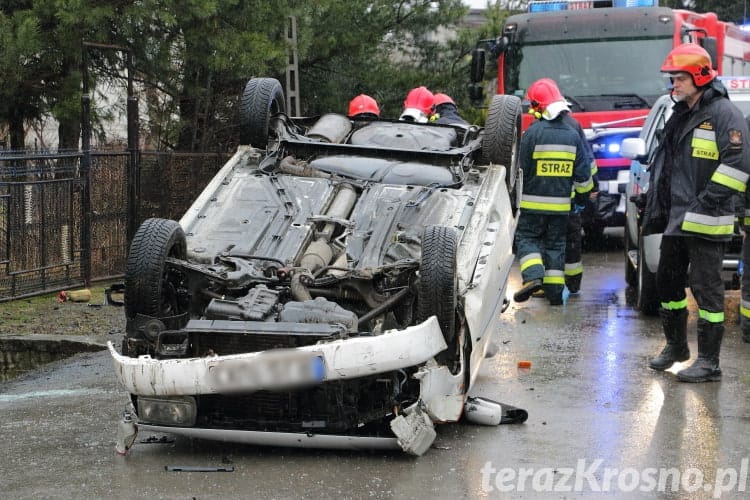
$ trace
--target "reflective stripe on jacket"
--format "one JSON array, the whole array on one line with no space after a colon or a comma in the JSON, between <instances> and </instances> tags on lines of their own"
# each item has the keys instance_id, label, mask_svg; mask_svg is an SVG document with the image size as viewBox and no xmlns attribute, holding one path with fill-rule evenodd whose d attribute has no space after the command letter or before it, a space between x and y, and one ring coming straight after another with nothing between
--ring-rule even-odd
<instances>
[{"instance_id":1,"label":"reflective stripe on jacket","mask_svg":"<svg viewBox=\"0 0 750 500\"><path fill-rule=\"evenodd\" d=\"M574 187L576 192L583 194L590 192L593 186L590 163L586 151L586 145L576 131L567 125L559 117L554 120L539 120L534 122L525 133L521 141L519 159L523 174L523 195L521 201L521 209L542 213L564 213L570 211L571 191Z\"/></svg>"}]
</instances>

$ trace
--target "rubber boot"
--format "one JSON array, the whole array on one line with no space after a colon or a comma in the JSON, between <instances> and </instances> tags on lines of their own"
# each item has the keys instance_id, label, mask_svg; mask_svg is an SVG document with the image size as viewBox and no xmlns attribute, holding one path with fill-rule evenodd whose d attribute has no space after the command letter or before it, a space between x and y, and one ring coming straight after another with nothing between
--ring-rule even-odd
<instances>
[{"instance_id":1,"label":"rubber boot","mask_svg":"<svg viewBox=\"0 0 750 500\"><path fill-rule=\"evenodd\" d=\"M574 276L566 276L565 281L566 286L571 294L575 294L579 293L582 279L582 275L579 274Z\"/></svg>"},{"instance_id":2,"label":"rubber boot","mask_svg":"<svg viewBox=\"0 0 750 500\"><path fill-rule=\"evenodd\" d=\"M698 324L698 356L691 366L677 373L678 380L685 382L698 382L717 381L721 380L722 373L719 367L719 354L725 326L721 323L711 323L705 320L699 319Z\"/></svg>"},{"instance_id":3,"label":"rubber boot","mask_svg":"<svg viewBox=\"0 0 750 500\"><path fill-rule=\"evenodd\" d=\"M669 368L676 362L687 361L690 357L689 348L687 342L687 327L688 313L687 309L675 310L677 311L660 308L659 313L661 317L665 336L667 343L659 355L649 360L649 367L658 371L663 371Z\"/></svg>"},{"instance_id":4,"label":"rubber boot","mask_svg":"<svg viewBox=\"0 0 750 500\"><path fill-rule=\"evenodd\" d=\"M523 302L529 299L534 293L543 288L543 283L542 279L534 279L524 283L523 284L522 288L517 291L514 295L514 300L517 302Z\"/></svg>"}]
</instances>

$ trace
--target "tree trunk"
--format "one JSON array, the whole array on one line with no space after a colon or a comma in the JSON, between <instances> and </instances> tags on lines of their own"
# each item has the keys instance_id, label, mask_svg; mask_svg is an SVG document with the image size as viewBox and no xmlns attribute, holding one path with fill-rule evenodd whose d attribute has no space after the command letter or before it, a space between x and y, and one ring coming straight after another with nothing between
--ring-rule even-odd
<instances>
[{"instance_id":1,"label":"tree trunk","mask_svg":"<svg viewBox=\"0 0 750 500\"><path fill-rule=\"evenodd\" d=\"M60 113L55 117L59 123L58 130L58 149L63 150L78 150L81 133L81 113L79 107L77 112L66 112ZM80 64L71 53L63 57L60 73L60 77L65 83L65 88L77 88L80 84L80 76L73 72Z\"/></svg>"},{"instance_id":2,"label":"tree trunk","mask_svg":"<svg viewBox=\"0 0 750 500\"><path fill-rule=\"evenodd\" d=\"M25 149L25 133L23 116L19 113L14 113L10 118L9 126L10 144L10 149L19 151Z\"/></svg>"},{"instance_id":3,"label":"tree trunk","mask_svg":"<svg viewBox=\"0 0 750 500\"><path fill-rule=\"evenodd\" d=\"M196 67L187 69L186 74L192 75L190 79L186 78L179 99L180 131L177 144L177 151L189 152L193 152L199 142L197 137L200 133L198 119L199 108L200 109L197 84L200 80L200 69Z\"/></svg>"},{"instance_id":4,"label":"tree trunk","mask_svg":"<svg viewBox=\"0 0 750 500\"><path fill-rule=\"evenodd\" d=\"M80 119L75 119L68 118L59 120L58 135L58 149L63 150L79 150L79 143L81 128Z\"/></svg>"}]
</instances>

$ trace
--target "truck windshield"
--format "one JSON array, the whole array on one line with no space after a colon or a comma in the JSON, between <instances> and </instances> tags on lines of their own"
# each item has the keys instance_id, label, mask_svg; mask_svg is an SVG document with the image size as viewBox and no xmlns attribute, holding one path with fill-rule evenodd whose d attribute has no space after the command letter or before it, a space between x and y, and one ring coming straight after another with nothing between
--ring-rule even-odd
<instances>
[{"instance_id":1,"label":"truck windshield","mask_svg":"<svg viewBox=\"0 0 750 500\"><path fill-rule=\"evenodd\" d=\"M574 106L574 111L595 111L650 107L657 97L667 92L668 79L659 72L662 62L671 49L672 38L584 40L518 44L512 44L506 52L504 74L505 93L523 97L529 85L539 78L547 77L555 79L562 92Z\"/></svg>"}]
</instances>

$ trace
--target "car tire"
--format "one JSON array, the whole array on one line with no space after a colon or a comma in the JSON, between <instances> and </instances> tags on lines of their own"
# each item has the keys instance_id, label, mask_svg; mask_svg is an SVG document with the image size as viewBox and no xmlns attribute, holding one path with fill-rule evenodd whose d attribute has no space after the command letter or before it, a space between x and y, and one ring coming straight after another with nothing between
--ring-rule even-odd
<instances>
[{"instance_id":1,"label":"car tire","mask_svg":"<svg viewBox=\"0 0 750 500\"><path fill-rule=\"evenodd\" d=\"M521 118L522 114L521 101L517 96L498 94L493 96L488 112L483 134L481 159L483 163L492 163L506 166L506 183L513 208L517 208L520 197L517 189L519 172L519 160L518 156L521 134Z\"/></svg>"},{"instance_id":2,"label":"car tire","mask_svg":"<svg viewBox=\"0 0 750 500\"><path fill-rule=\"evenodd\" d=\"M436 316L447 344L452 344L456 334L456 313L458 284L457 279L457 245L458 235L454 229L443 226L426 226L422 236L421 261L419 271L417 319L421 323L431 316Z\"/></svg>"},{"instance_id":3,"label":"car tire","mask_svg":"<svg viewBox=\"0 0 750 500\"><path fill-rule=\"evenodd\" d=\"M627 225L626 226L624 232L625 280L627 285L632 287L637 286L638 280L637 269L632 263L629 254L631 251L636 250L636 246L632 240Z\"/></svg>"},{"instance_id":4,"label":"car tire","mask_svg":"<svg viewBox=\"0 0 750 500\"><path fill-rule=\"evenodd\" d=\"M656 274L650 271L647 266L645 257L643 254L644 249L643 236L639 234L638 253L637 280L636 287L636 308L643 314L649 316L657 316L660 305L658 299L656 283Z\"/></svg>"},{"instance_id":5,"label":"car tire","mask_svg":"<svg viewBox=\"0 0 750 500\"><path fill-rule=\"evenodd\" d=\"M261 149L266 149L269 137L269 126L271 116L285 111L285 99L282 87L278 80L271 78L253 78L248 81L241 97L239 109L240 127L240 144L249 145Z\"/></svg>"},{"instance_id":6,"label":"car tire","mask_svg":"<svg viewBox=\"0 0 750 500\"><path fill-rule=\"evenodd\" d=\"M155 317L165 317L177 314L177 298L174 293L170 293L169 288L165 282L166 260L169 257L185 259L187 252L186 238L183 230L177 221L157 218L149 218L141 225L134 235L128 255L126 268L124 297L126 317L133 318L140 314Z\"/></svg>"}]
</instances>

